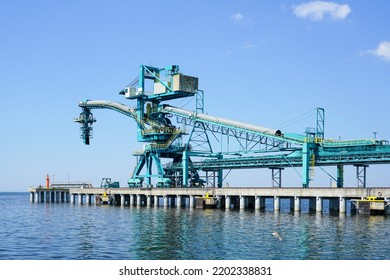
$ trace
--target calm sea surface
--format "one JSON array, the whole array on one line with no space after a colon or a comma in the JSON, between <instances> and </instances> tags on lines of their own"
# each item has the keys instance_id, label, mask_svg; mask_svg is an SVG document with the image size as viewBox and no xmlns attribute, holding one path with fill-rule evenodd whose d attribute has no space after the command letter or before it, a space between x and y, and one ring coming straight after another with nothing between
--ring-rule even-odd
<instances>
[{"instance_id":1,"label":"calm sea surface","mask_svg":"<svg viewBox=\"0 0 390 280\"><path fill-rule=\"evenodd\" d=\"M29 193L0 193L0 215L1 219L0 236L2 243L0 247L0 260L51 260L55 259L130 260L206 260L210 259L221 260L343 260L356 259L373 260L390 259L390 217L379 216L314 214L303 213L293 214L287 211L279 213L244 210L204 210L184 208L180 209L171 208L125 207L84 205L65 203L61 204L29 203ZM278 231L284 240L279 240L272 235L273 230Z\"/></svg>"}]
</instances>

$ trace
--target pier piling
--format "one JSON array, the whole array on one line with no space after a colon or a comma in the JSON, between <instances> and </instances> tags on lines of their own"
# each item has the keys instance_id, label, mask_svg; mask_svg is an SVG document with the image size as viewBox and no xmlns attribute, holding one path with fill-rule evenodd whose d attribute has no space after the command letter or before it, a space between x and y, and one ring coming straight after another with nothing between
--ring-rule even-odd
<instances>
[{"instance_id":1,"label":"pier piling","mask_svg":"<svg viewBox=\"0 0 390 280\"><path fill-rule=\"evenodd\" d=\"M112 200L112 205L145 207L159 207L161 198L163 202L162 207L174 207L178 208L185 207L195 208L195 198L204 196L212 191L216 200L216 207L222 209L236 209L240 210L253 209L259 211L263 211L267 209L276 212L284 211L299 212L306 211L320 213L326 212L343 214L356 212L356 206L350 201L354 199L359 199L367 195L367 189L356 188L250 188L235 188L231 187L227 188L204 189L200 188L152 188L148 189L136 188L113 188L108 190L100 188L71 188L67 189L49 188L30 188L30 203L67 203L69 202L73 204L77 201L79 205L91 205L93 200L107 192ZM389 201L390 198L390 188L370 188L370 194L380 194ZM390 214L390 206L386 208L386 214ZM324 200L328 202L327 205L324 210Z\"/></svg>"}]
</instances>

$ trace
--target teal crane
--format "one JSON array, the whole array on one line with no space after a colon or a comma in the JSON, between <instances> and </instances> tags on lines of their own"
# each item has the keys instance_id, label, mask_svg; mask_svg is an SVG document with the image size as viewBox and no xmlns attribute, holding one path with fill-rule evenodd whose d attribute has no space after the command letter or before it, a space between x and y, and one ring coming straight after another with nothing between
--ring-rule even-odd
<instances>
[{"instance_id":1,"label":"teal crane","mask_svg":"<svg viewBox=\"0 0 390 280\"><path fill-rule=\"evenodd\" d=\"M173 65L163 68L140 65L139 76L118 93L127 99L136 102L135 107L111 101L87 100L79 103L82 111L76 122L80 123L81 137L88 146L92 137L92 126L95 121L91 109L111 109L134 119L137 125L137 140L144 143L142 152L133 154L139 157L132 175L128 182L129 187L152 186L152 179L156 178L156 187L198 187L208 184L222 188L224 177L223 170L254 168L272 168L274 187L281 187L280 172L287 167L302 168L301 177L302 187L309 187L316 166L337 166L337 187L343 187L344 165L356 165L359 185L365 188L366 180L366 168L371 164L390 164L390 146L388 140L367 139L346 141L325 139L325 113L323 108L317 108L316 128L307 130L304 135L238 122L209 115L204 112L204 92L198 89L198 78L181 74L177 65ZM195 97L195 110L189 110L172 106L166 102L189 97ZM221 147L219 139L225 138L228 143L235 141L237 148L232 151L229 144L216 151L212 136ZM179 124L189 127L190 131L179 128ZM163 158L171 161L163 166L161 161ZM176 124L172 123L176 117Z\"/></svg>"}]
</instances>

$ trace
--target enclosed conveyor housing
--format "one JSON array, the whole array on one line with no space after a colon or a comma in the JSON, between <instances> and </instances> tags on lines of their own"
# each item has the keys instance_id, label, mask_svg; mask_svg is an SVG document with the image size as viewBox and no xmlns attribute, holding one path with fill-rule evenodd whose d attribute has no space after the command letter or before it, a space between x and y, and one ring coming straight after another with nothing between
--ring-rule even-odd
<instances>
[{"instance_id":1,"label":"enclosed conveyor housing","mask_svg":"<svg viewBox=\"0 0 390 280\"><path fill-rule=\"evenodd\" d=\"M105 108L114 110L131 117L136 118L136 113L135 109L127 106L121 103L117 102L101 100L89 100L81 102L80 102L79 106L83 108L96 109L98 109Z\"/></svg>"},{"instance_id":2,"label":"enclosed conveyor housing","mask_svg":"<svg viewBox=\"0 0 390 280\"><path fill-rule=\"evenodd\" d=\"M175 107L169 106L164 106L163 111L166 112L172 113L172 114L209 123L237 129L249 131L253 133L257 133L262 134L269 136L275 137L283 137L281 130L275 129L267 128L260 126L253 125L226 119L217 117L202 113L198 113Z\"/></svg>"}]
</instances>

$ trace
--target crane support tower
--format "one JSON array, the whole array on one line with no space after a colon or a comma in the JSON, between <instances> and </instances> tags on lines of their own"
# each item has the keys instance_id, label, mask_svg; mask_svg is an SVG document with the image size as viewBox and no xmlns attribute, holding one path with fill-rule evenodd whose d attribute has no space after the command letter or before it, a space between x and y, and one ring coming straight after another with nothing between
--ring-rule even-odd
<instances>
[{"instance_id":1,"label":"crane support tower","mask_svg":"<svg viewBox=\"0 0 390 280\"><path fill-rule=\"evenodd\" d=\"M140 65L138 77L118 93L130 101L135 101L135 106L129 106L118 102L99 100L88 100L78 103L83 112L74 121L80 123L81 137L86 145L90 144L93 123L97 122L91 111L95 109L108 109L116 111L134 119L137 125L137 141L143 143L143 150L134 154L138 159L133 173L128 181L128 186L136 188L145 187L222 187L224 179L224 170L257 168L268 168L272 170L272 179L274 187L281 187L281 173L284 168L293 167L302 167L301 176L302 186L307 188L314 175L315 166L337 166L337 174L335 180L338 187L343 187L344 165L353 165L357 167L359 186L365 187L366 168L371 164L390 164L390 146L387 140L370 139L348 140L334 140L325 138L325 112L323 108L317 108L317 119L316 128L306 130L305 134L283 132L279 129L273 129L212 116L204 112L204 92L198 88L198 78L181 74L177 64L162 68ZM190 97L195 100L195 108L189 109L172 106L166 102Z\"/></svg>"}]
</instances>

